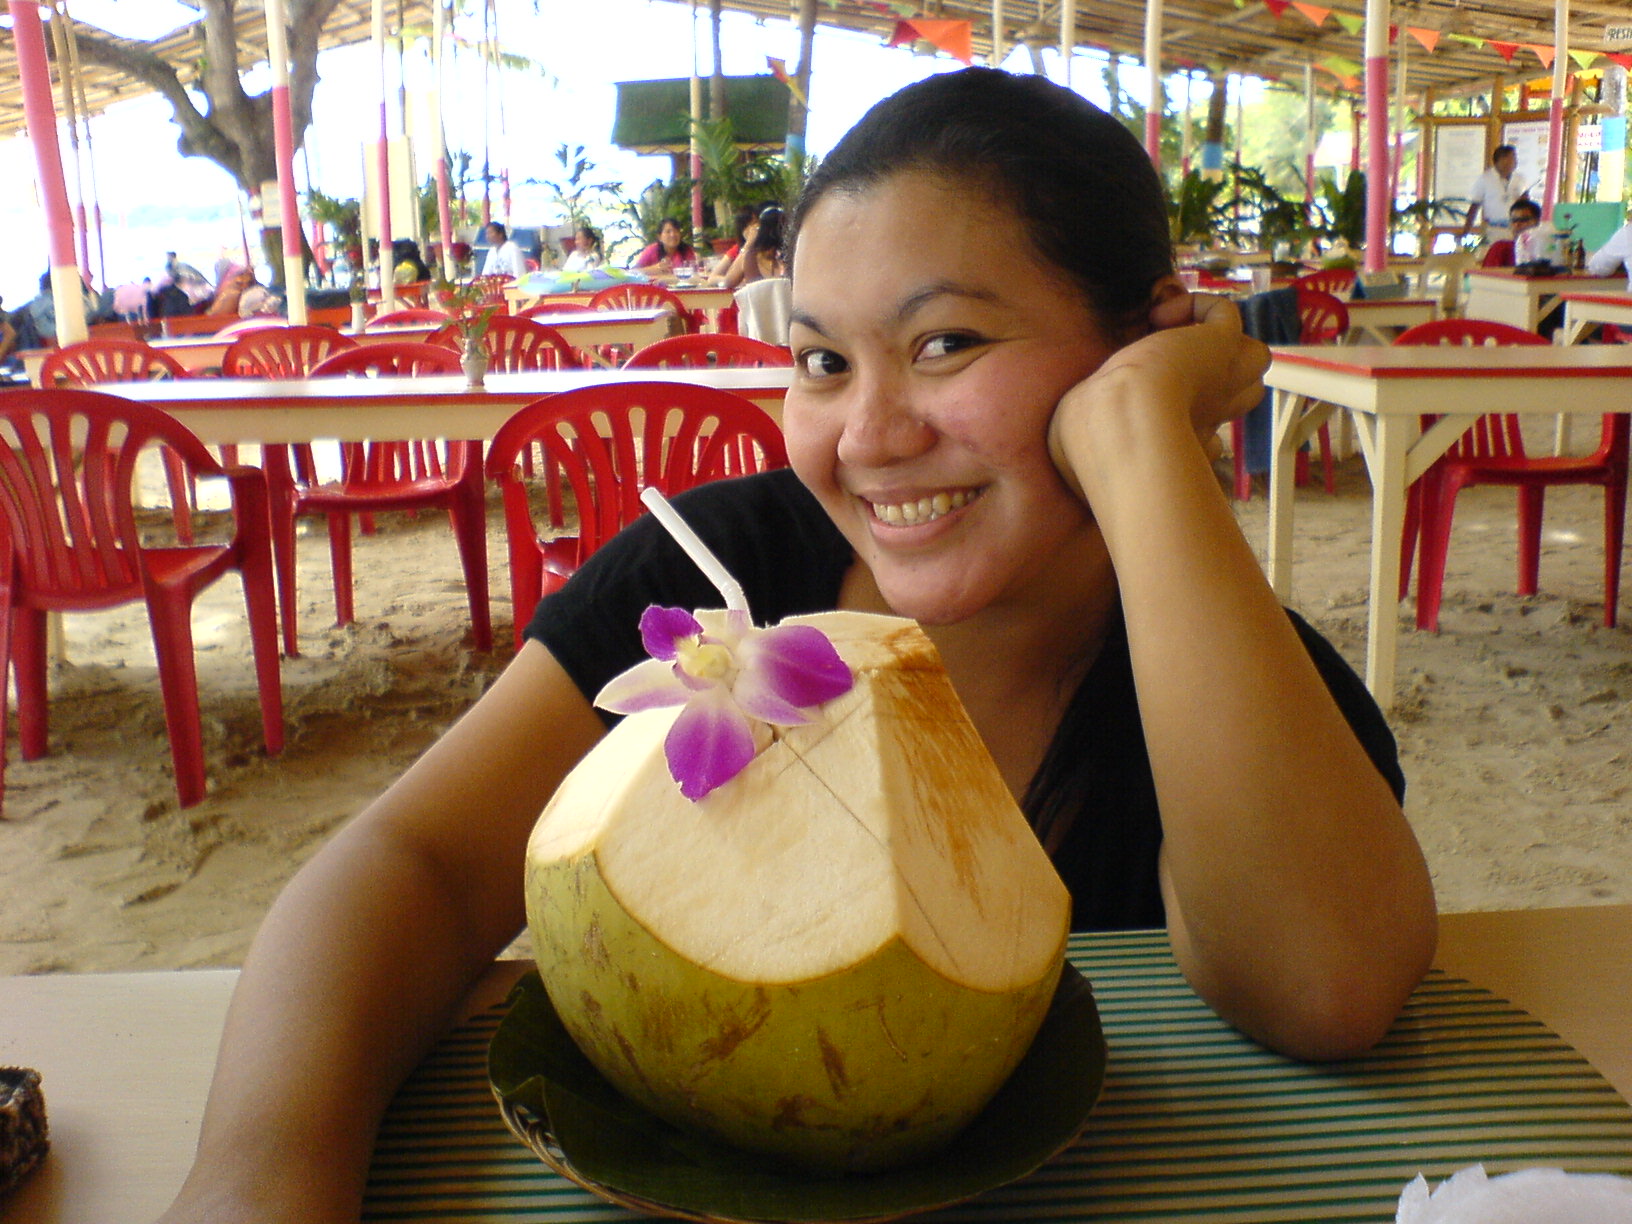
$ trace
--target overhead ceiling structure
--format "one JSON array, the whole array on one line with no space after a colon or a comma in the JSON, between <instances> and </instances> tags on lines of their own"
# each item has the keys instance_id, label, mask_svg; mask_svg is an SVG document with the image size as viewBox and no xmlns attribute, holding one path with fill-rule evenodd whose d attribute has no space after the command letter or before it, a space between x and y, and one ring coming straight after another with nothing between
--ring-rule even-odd
<instances>
[{"instance_id":1,"label":"overhead ceiling structure","mask_svg":"<svg viewBox=\"0 0 1632 1224\"><path fill-rule=\"evenodd\" d=\"M1314 66L1320 87L1357 93L1362 70L1364 0L1164 0L1163 73L1189 69L1244 73L1301 85L1306 65ZM1393 4L1392 21L1405 36L1409 89L1470 87L1497 78L1545 77L1554 44L1554 0L1408 0ZM976 59L988 57L992 46L991 0L817 0L817 19L821 24L889 38L899 20L912 17L970 20ZM1603 66L1602 53L1632 54L1632 3L1627 0L1572 0L1569 43L1573 67ZM1143 59L1145 0L1075 0L1076 44ZM1061 5L1058 0L1003 0L1004 48L1026 41L1039 48L1058 47ZM770 19L791 20L797 0L724 0L725 9Z\"/></svg>"},{"instance_id":2,"label":"overhead ceiling structure","mask_svg":"<svg viewBox=\"0 0 1632 1224\"><path fill-rule=\"evenodd\" d=\"M153 90L123 72L83 62L80 70L88 112L95 114L120 101L146 96ZM11 137L24 129L22 93L10 28L0 29L0 138ZM193 63L203 54L202 42L193 25L187 25L151 42L119 37L112 40L156 55L179 67L184 85L198 76ZM325 49L366 41L371 35L371 0L340 0L323 29L320 46ZM260 3L242 0L236 5L235 24L240 69L267 61L264 10ZM431 19L431 0L390 0L387 6L389 27L428 26ZM80 37L111 38L104 30L75 20L75 29ZM70 15L76 11L70 0Z\"/></svg>"}]
</instances>

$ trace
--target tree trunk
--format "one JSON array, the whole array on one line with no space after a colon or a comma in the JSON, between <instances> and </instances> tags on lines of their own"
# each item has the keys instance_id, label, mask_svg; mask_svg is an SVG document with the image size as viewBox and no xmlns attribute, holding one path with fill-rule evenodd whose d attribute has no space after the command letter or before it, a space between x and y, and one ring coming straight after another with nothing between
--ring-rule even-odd
<instances>
[{"instance_id":1,"label":"tree trunk","mask_svg":"<svg viewBox=\"0 0 1632 1224\"><path fill-rule=\"evenodd\" d=\"M722 65L722 0L709 0L712 44L712 73L710 81L709 108L708 117L715 122L727 114L726 80Z\"/></svg>"}]
</instances>

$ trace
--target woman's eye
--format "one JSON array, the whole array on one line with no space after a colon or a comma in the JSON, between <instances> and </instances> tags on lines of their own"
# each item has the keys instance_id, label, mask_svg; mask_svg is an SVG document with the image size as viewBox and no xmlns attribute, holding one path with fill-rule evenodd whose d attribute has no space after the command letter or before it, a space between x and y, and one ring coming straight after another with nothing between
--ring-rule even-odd
<instances>
[{"instance_id":1,"label":"woman's eye","mask_svg":"<svg viewBox=\"0 0 1632 1224\"><path fill-rule=\"evenodd\" d=\"M983 342L980 336L964 333L948 333L932 336L924 342L919 351L920 358L931 359L948 356L971 349Z\"/></svg>"},{"instance_id":2,"label":"woman's eye","mask_svg":"<svg viewBox=\"0 0 1632 1224\"><path fill-rule=\"evenodd\" d=\"M802 376L808 379L819 379L842 373L847 367L843 359L831 350L821 349L805 349L796 356L796 364Z\"/></svg>"}]
</instances>

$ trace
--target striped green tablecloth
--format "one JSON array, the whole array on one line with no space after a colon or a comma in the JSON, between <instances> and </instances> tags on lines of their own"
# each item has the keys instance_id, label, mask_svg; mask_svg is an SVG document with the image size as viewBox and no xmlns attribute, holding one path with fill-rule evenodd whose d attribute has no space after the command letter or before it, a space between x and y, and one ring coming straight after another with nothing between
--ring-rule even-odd
<instances>
[{"instance_id":1,"label":"striped green tablecloth","mask_svg":"<svg viewBox=\"0 0 1632 1224\"><path fill-rule=\"evenodd\" d=\"M1082 1140L1031 1177L961 1206L919 1218L929 1221L1141 1221L1264 1224L1274 1221L1392 1221L1400 1190L1419 1172L1435 1180L1476 1161L1493 1173L1537 1165L1632 1175L1632 1110L1578 1054L1529 1015L1471 984L1435 972L1417 990L1391 1034L1365 1058L1339 1064L1303 1065L1265 1051L1221 1023L1184 983L1159 931L1073 938L1069 956L1093 983L1110 1051L1105 1091ZM379 1133L364 1219L472 1224L486 1220L614 1221L634 1218L554 1176L504 1127L488 1089L484 1055L502 1008L478 1015L442 1042L399 1093Z\"/></svg>"}]
</instances>

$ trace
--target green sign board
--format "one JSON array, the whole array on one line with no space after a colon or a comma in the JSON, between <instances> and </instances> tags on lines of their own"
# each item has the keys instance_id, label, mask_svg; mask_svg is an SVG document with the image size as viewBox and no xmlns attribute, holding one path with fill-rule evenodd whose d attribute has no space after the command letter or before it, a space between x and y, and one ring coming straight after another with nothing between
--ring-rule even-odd
<instances>
[{"instance_id":1,"label":"green sign board","mask_svg":"<svg viewBox=\"0 0 1632 1224\"><path fill-rule=\"evenodd\" d=\"M689 146L690 80L684 79L618 82L618 101L611 142L620 147L645 153L682 152ZM739 146L781 148L786 137L790 99L789 88L772 75L726 77L726 110ZM710 84L706 78L701 83L705 105Z\"/></svg>"}]
</instances>

